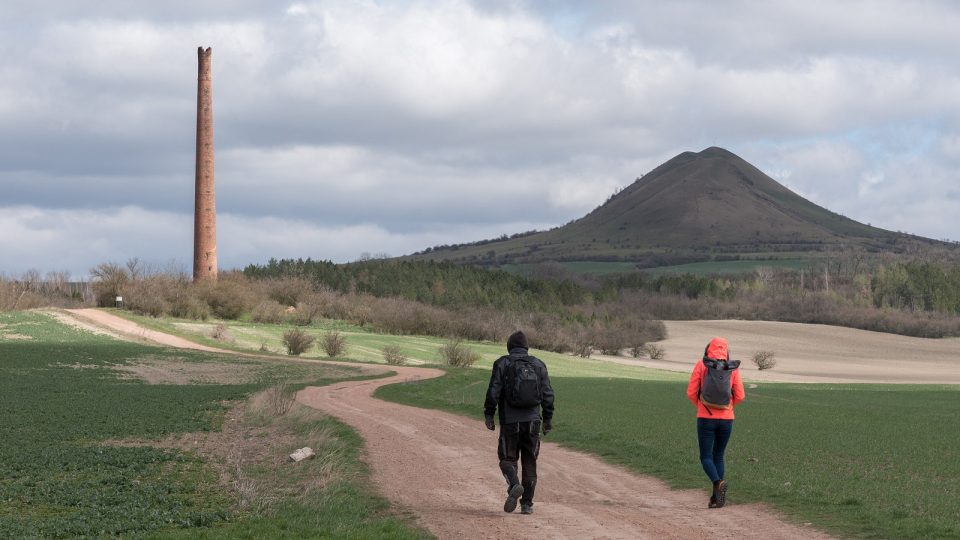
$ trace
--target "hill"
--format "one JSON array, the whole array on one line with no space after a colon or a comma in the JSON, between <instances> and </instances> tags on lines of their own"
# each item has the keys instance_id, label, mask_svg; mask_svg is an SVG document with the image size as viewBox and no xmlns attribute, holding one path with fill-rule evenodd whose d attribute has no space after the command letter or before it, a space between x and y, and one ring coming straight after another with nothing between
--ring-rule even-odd
<instances>
[{"instance_id":1,"label":"hill","mask_svg":"<svg viewBox=\"0 0 960 540\"><path fill-rule=\"evenodd\" d=\"M937 241L873 227L845 217L804 199L741 158L723 148L711 147L697 153L684 152L657 167L584 217L558 228L510 237L453 246L440 246L415 254L413 258L483 264L527 263L551 261L633 261L648 266L712 260L727 260L741 257L756 258L806 257L847 248L859 248L873 252L900 252L917 245L943 245Z\"/></svg>"}]
</instances>

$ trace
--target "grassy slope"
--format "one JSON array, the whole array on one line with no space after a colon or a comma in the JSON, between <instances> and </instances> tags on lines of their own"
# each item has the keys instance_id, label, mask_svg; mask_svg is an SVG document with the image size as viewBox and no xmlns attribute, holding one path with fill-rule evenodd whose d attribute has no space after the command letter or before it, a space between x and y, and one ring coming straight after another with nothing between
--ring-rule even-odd
<instances>
[{"instance_id":1,"label":"grassy slope","mask_svg":"<svg viewBox=\"0 0 960 540\"><path fill-rule=\"evenodd\" d=\"M845 535L880 538L956 538L960 533L960 453L953 428L960 413L960 394L953 387L766 384L748 391L748 400L740 408L727 458L732 502L766 501L799 521ZM694 412L684 396L685 384L679 382L552 377L557 396L557 414L550 440L599 455L641 473L654 474L681 488L705 488L706 481L697 458ZM377 396L404 403L447 410L479 418L488 374L469 370L452 370L448 377L381 388Z\"/></svg>"},{"instance_id":2,"label":"grassy slope","mask_svg":"<svg viewBox=\"0 0 960 540\"><path fill-rule=\"evenodd\" d=\"M122 447L99 444L104 439L159 438L172 433L217 430L228 400L240 399L280 378L319 377L320 369L262 363L120 342L60 325L43 313L0 313L4 333L18 338L0 340L0 444L0 537L14 537L137 534L176 535L179 528L192 537L202 530L215 535L228 521L236 536L279 536L298 514L316 515L316 508L295 501L278 507L271 521L234 513L235 499L219 485L215 471L193 455L151 447ZM257 365L257 382L246 384L149 385L119 378L110 365L132 362L147 356L155 359L172 358L187 362L222 361ZM403 538L423 535L392 516L378 516L387 504L372 495L360 477L329 493L322 520L328 529L302 528L298 537L336 531L355 536L386 529ZM361 441L344 426L335 427L346 442L344 465L353 464Z\"/></svg>"}]
</instances>

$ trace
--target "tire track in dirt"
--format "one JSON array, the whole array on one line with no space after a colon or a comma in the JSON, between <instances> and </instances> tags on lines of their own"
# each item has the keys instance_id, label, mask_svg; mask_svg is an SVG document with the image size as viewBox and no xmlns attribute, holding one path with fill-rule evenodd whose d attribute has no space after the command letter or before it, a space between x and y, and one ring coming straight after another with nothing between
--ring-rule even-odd
<instances>
[{"instance_id":1,"label":"tire track in dirt","mask_svg":"<svg viewBox=\"0 0 960 540\"><path fill-rule=\"evenodd\" d=\"M587 455L544 441L538 465L539 479L534 515L506 514L501 511L506 487L497 465L497 433L486 430L479 421L439 411L394 404L373 398L373 391L382 385L420 380L444 375L440 369L354 364L366 370L393 371L397 374L381 379L338 383L323 387L308 387L296 395L299 402L341 419L357 431L365 441L364 455L371 467L373 483L397 508L413 512L424 526L440 538L696 539L720 538L791 539L830 538L812 528L791 524L763 506L731 504L720 510L706 509L707 491L673 490L655 478L640 476ZM230 354L235 352L204 347L181 338L145 329L124 319L96 310L69 310L73 315L87 318L128 338L145 339L166 345ZM736 500L736 485L732 485L730 499Z\"/></svg>"}]
</instances>

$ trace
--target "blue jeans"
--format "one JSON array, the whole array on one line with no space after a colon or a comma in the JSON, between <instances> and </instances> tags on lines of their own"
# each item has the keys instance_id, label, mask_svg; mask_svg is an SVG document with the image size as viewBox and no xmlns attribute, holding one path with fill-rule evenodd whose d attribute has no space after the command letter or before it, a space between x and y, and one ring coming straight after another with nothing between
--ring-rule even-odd
<instances>
[{"instance_id":1,"label":"blue jeans","mask_svg":"<svg viewBox=\"0 0 960 540\"><path fill-rule=\"evenodd\" d=\"M732 432L733 420L697 418L697 431L699 443L700 459L703 469L712 482L716 482L724 478L724 452Z\"/></svg>"}]
</instances>

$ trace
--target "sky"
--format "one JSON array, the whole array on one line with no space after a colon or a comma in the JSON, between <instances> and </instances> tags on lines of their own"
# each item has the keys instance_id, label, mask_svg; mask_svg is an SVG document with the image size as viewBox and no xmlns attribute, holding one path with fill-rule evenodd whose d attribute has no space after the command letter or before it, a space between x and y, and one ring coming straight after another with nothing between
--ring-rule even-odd
<instances>
[{"instance_id":1,"label":"sky","mask_svg":"<svg viewBox=\"0 0 960 540\"><path fill-rule=\"evenodd\" d=\"M192 255L197 46L212 47L219 266L223 270L279 258L310 258L346 262L370 255L403 255L430 247L558 226L589 212L615 192L678 153L719 146L730 150L807 199L864 223L939 239L960 240L960 62L960 4L947 1L717 1L352 0L289 2L273 0L135 1L1 0L0 5L0 275L14 277L29 270L64 271L81 279L98 263L138 259L154 268L190 269Z\"/></svg>"}]
</instances>

